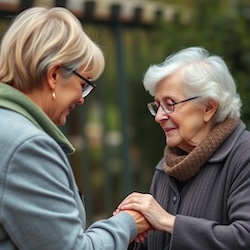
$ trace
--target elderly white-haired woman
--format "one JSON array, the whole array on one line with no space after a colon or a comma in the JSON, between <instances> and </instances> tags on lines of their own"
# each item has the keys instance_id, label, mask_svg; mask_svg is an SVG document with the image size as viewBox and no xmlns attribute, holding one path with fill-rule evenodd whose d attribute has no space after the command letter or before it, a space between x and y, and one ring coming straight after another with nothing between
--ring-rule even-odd
<instances>
[{"instance_id":1,"label":"elderly white-haired woman","mask_svg":"<svg viewBox=\"0 0 250 250\"><path fill-rule=\"evenodd\" d=\"M152 225L154 230L149 231L147 239L139 244L135 243L130 245L130 249L147 249L196 250L207 249L242 250L250 249L250 135L240 117L241 101L236 89L236 85L223 59L216 55L212 55L205 49L198 47L190 47L169 56L162 64L150 66L144 77L144 86L154 97L154 101L148 104L148 108L165 133L166 139L166 145L163 158L156 167L149 194L133 193L124 199L117 211L124 209L132 209L142 212Z\"/></svg>"}]
</instances>

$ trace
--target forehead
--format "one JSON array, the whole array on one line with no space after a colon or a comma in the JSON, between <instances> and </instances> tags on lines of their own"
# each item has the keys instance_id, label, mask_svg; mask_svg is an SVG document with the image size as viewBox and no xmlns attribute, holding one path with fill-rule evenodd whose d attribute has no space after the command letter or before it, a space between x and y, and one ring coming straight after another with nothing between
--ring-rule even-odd
<instances>
[{"instance_id":1,"label":"forehead","mask_svg":"<svg viewBox=\"0 0 250 250\"><path fill-rule=\"evenodd\" d=\"M157 83L155 90L155 97L156 99L160 99L168 97L171 98L175 97L184 96L183 91L183 84L178 74L173 74L163 79Z\"/></svg>"}]
</instances>

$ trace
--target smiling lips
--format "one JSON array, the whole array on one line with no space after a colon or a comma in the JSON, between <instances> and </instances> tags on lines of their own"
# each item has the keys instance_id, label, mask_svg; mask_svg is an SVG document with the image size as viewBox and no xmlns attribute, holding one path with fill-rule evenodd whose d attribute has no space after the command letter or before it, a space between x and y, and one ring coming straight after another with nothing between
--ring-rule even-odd
<instances>
[{"instance_id":1,"label":"smiling lips","mask_svg":"<svg viewBox=\"0 0 250 250\"><path fill-rule=\"evenodd\" d=\"M169 128L164 128L165 133L169 134L170 133L176 129L177 128L171 127L167 127Z\"/></svg>"},{"instance_id":2,"label":"smiling lips","mask_svg":"<svg viewBox=\"0 0 250 250\"><path fill-rule=\"evenodd\" d=\"M70 106L68 110L69 110L69 112L73 110L75 106L75 105L71 106Z\"/></svg>"}]
</instances>

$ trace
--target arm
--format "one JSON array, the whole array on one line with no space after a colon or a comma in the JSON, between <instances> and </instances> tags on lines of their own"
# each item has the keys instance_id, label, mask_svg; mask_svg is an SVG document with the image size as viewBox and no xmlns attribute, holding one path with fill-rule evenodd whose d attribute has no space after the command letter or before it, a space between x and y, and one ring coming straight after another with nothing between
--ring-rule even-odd
<instances>
[{"instance_id":1,"label":"arm","mask_svg":"<svg viewBox=\"0 0 250 250\"><path fill-rule=\"evenodd\" d=\"M85 212L80 200L74 179L73 174L66 157L58 145L53 140L43 134L29 139L16 147L15 151L11 152L10 160L8 162L3 190L3 198L1 202L1 219L3 221L6 232L14 243L20 249L67 249L106 249L110 250L115 249L126 249L129 243L137 234L137 226L133 217L129 214L124 212L105 220L97 222L92 225L84 232L85 228Z\"/></svg>"}]
</instances>

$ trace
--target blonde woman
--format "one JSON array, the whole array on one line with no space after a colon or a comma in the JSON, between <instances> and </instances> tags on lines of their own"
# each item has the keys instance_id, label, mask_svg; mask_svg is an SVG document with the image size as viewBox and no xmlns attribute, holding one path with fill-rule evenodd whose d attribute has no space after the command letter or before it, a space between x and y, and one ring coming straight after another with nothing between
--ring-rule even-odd
<instances>
[{"instance_id":1,"label":"blonde woman","mask_svg":"<svg viewBox=\"0 0 250 250\"><path fill-rule=\"evenodd\" d=\"M95 223L86 229L86 218L85 211L67 156L74 152L74 148L57 126L65 124L67 117L76 105L83 105L86 96L96 87L92 81L98 78L104 69L104 58L101 50L84 32L77 18L64 8L54 8L34 7L23 12L15 19L2 39L0 57L0 151L0 249L47 250L105 249L109 250L126 249L128 245L138 234L148 229L148 224L144 218L139 212L129 211Z\"/></svg>"}]
</instances>

